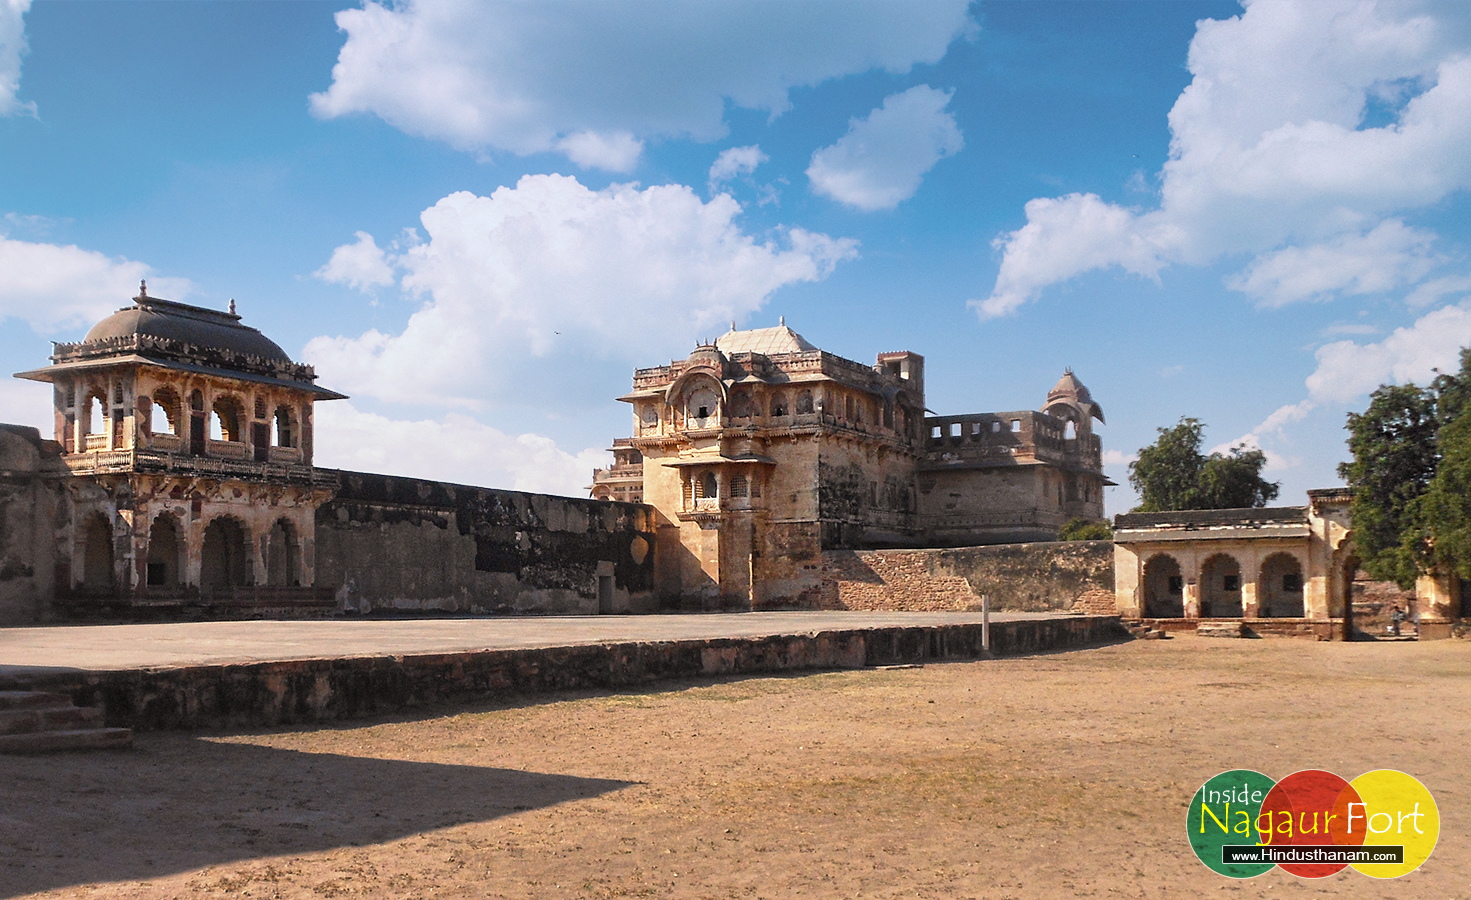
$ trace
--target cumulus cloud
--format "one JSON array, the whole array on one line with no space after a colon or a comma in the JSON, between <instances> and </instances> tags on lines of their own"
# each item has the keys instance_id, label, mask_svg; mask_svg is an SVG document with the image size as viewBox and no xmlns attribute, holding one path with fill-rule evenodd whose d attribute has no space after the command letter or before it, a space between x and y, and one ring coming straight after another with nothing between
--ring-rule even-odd
<instances>
[{"instance_id":1,"label":"cumulus cloud","mask_svg":"<svg viewBox=\"0 0 1471 900\"><path fill-rule=\"evenodd\" d=\"M0 317L23 320L40 333L54 333L60 329L93 323L126 304L137 292L140 280L151 277L151 268L143 263L122 258L114 258L75 246L19 241L0 237ZM153 278L150 291L155 295L181 300L193 286L184 278Z\"/></svg>"},{"instance_id":2,"label":"cumulus cloud","mask_svg":"<svg viewBox=\"0 0 1471 900\"><path fill-rule=\"evenodd\" d=\"M719 186L740 176L752 174L758 166L769 160L769 156L760 150L759 145L728 148L721 152L709 170L708 177L709 190L713 194Z\"/></svg>"},{"instance_id":3,"label":"cumulus cloud","mask_svg":"<svg viewBox=\"0 0 1471 900\"><path fill-rule=\"evenodd\" d=\"M532 434L510 435L461 414L451 413L441 419L400 420L358 410L350 401L333 401L315 406L316 464L358 471L366 471L474 485L571 496L585 496L593 468L607 465L606 450L589 448L574 455L559 449L549 437Z\"/></svg>"},{"instance_id":4,"label":"cumulus cloud","mask_svg":"<svg viewBox=\"0 0 1471 900\"><path fill-rule=\"evenodd\" d=\"M1440 262L1430 250L1436 236L1428 231L1407 227L1401 220L1391 219L1381 223L1366 234L1349 233L1325 242L1303 247L1291 247L1259 256L1245 271L1227 280L1228 287L1255 297L1262 306L1276 307L1299 301L1331 299L1335 295L1382 293L1417 282Z\"/></svg>"},{"instance_id":5,"label":"cumulus cloud","mask_svg":"<svg viewBox=\"0 0 1471 900\"><path fill-rule=\"evenodd\" d=\"M1089 194L1027 204L1027 225L997 240L1003 254L1000 276L990 297L976 305L984 318L1012 311L1047 287L1086 271L1114 266L1148 275L1169 264L1205 265L1230 255L1286 253L1260 259L1232 282L1270 304L1320 296L1325 292L1359 292L1378 284L1404 286L1425 275L1428 252L1421 233L1387 218L1432 204L1471 185L1471 88L1471 29L1456 4L1286 1L1248 3L1242 16L1200 22L1187 59L1193 79L1170 111L1171 149L1163 170L1160 208L1142 211L1109 204ZM1371 252L1384 271L1361 269L1345 280L1327 277L1319 265L1353 244ZM1287 263L1297 261L1318 270L1299 284L1286 276Z\"/></svg>"},{"instance_id":6,"label":"cumulus cloud","mask_svg":"<svg viewBox=\"0 0 1471 900\"><path fill-rule=\"evenodd\" d=\"M31 0L0 0L0 117L26 113L35 115L37 106L32 102L22 102L18 98L22 59L28 48L24 25L24 17L29 9Z\"/></svg>"},{"instance_id":7,"label":"cumulus cloud","mask_svg":"<svg viewBox=\"0 0 1471 900\"><path fill-rule=\"evenodd\" d=\"M520 154L558 150L582 165L629 171L645 138L686 137L709 142L725 135L725 102L778 115L790 107L789 89L877 68L901 74L917 63L937 63L953 40L974 33L967 0L852 4L840 2L765 3L731 0L695 4L674 0L629 3L450 2L371 3L335 14L338 27L347 34L328 89L309 98L312 112L323 119L355 113L374 114L407 133L438 139L465 150L498 149Z\"/></svg>"},{"instance_id":8,"label":"cumulus cloud","mask_svg":"<svg viewBox=\"0 0 1471 900\"><path fill-rule=\"evenodd\" d=\"M371 288L393 284L395 279L391 266L387 263L383 249L378 247L372 235L359 230L355 235L356 243L339 246L334 250L328 263L313 273L316 278L332 283L344 284L354 289L365 291Z\"/></svg>"},{"instance_id":9,"label":"cumulus cloud","mask_svg":"<svg viewBox=\"0 0 1471 900\"><path fill-rule=\"evenodd\" d=\"M356 336L318 337L303 352L325 378L348 391L392 401L477 405L498 392L527 388L517 383L517 361L550 354L646 361L687 349L690 340L758 309L772 292L787 284L822 280L840 262L857 256L857 242L792 228L764 241L744 232L735 221L742 207L723 193L705 203L686 185L615 185L597 192L564 175L531 175L486 197L463 191L444 198L420 216L428 239L393 258L404 288L426 300L398 335L372 331Z\"/></svg>"},{"instance_id":10,"label":"cumulus cloud","mask_svg":"<svg viewBox=\"0 0 1471 900\"><path fill-rule=\"evenodd\" d=\"M1455 371L1459 368L1459 348L1471 345L1471 310L1465 305L1452 305L1430 312L1408 326L1399 328L1377 343L1359 344L1345 340L1324 345L1316 351L1317 368L1306 380L1311 402L1345 402L1370 392L1382 383L1412 381L1423 384L1434 378L1434 370Z\"/></svg>"},{"instance_id":11,"label":"cumulus cloud","mask_svg":"<svg viewBox=\"0 0 1471 900\"><path fill-rule=\"evenodd\" d=\"M939 160L962 150L964 140L953 116L945 110L953 94L921 85L888 97L864 119L850 119L848 132L834 144L816 151L806 172L816 192L863 211L890 210L916 193L923 177Z\"/></svg>"}]
</instances>

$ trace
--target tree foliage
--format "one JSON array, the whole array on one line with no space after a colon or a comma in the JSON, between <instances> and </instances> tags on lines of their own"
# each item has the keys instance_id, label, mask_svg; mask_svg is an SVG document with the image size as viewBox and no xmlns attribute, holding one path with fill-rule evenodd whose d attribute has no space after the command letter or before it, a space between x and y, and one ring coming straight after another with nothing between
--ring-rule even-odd
<instances>
[{"instance_id":1,"label":"tree foliage","mask_svg":"<svg viewBox=\"0 0 1471 900\"><path fill-rule=\"evenodd\" d=\"M1089 520L1082 517L1073 517L1062 526L1059 533L1059 541L1109 540L1113 539L1113 531L1108 523Z\"/></svg>"},{"instance_id":2,"label":"tree foliage","mask_svg":"<svg viewBox=\"0 0 1471 900\"><path fill-rule=\"evenodd\" d=\"M1436 473L1438 461L1437 434L1440 426L1434 392L1412 384L1380 386L1371 396L1369 407L1362 413L1348 414L1349 448L1353 461L1340 465L1338 474L1354 489L1353 538L1362 568L1376 579L1394 581L1407 588L1412 585L1421 565L1413 549L1420 529L1416 522L1416 501L1425 493Z\"/></svg>"},{"instance_id":3,"label":"tree foliage","mask_svg":"<svg viewBox=\"0 0 1471 900\"><path fill-rule=\"evenodd\" d=\"M1380 386L1372 395L1368 409L1348 415L1350 462L1339 466L1339 473L1354 490L1353 520L1355 549L1365 570L1374 577L1394 581L1409 589L1419 573L1438 567L1457 571L1462 577L1471 578L1471 432L1471 349L1462 349L1459 373L1438 375L1427 389L1412 384Z\"/></svg>"},{"instance_id":4,"label":"tree foliage","mask_svg":"<svg viewBox=\"0 0 1471 900\"><path fill-rule=\"evenodd\" d=\"M1263 507L1277 496L1280 484L1267 481L1260 476L1267 460L1262 450L1238 445L1225 454L1213 453L1207 456L1201 453L1204 425L1197 419L1184 417L1173 428L1158 428L1159 438L1153 445L1141 449L1137 458L1129 467L1129 481L1142 499L1135 512Z\"/></svg>"}]
</instances>

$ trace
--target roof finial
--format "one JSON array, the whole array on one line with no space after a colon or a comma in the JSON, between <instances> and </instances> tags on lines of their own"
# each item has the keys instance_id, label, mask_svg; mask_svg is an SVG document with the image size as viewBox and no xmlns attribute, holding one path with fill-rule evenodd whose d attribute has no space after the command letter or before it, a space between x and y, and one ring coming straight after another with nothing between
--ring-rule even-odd
<instances>
[{"instance_id":1,"label":"roof finial","mask_svg":"<svg viewBox=\"0 0 1471 900\"><path fill-rule=\"evenodd\" d=\"M236 315L236 303L233 297L229 302L229 314Z\"/></svg>"},{"instance_id":2,"label":"roof finial","mask_svg":"<svg viewBox=\"0 0 1471 900\"><path fill-rule=\"evenodd\" d=\"M138 299L142 299L147 298L146 285L146 279L140 279L140 293Z\"/></svg>"},{"instance_id":3,"label":"roof finial","mask_svg":"<svg viewBox=\"0 0 1471 900\"><path fill-rule=\"evenodd\" d=\"M736 324L735 320L731 320L730 325L730 329L733 333L736 329Z\"/></svg>"},{"instance_id":4,"label":"roof finial","mask_svg":"<svg viewBox=\"0 0 1471 900\"><path fill-rule=\"evenodd\" d=\"M785 327L785 321L784 316L779 316L779 326Z\"/></svg>"}]
</instances>

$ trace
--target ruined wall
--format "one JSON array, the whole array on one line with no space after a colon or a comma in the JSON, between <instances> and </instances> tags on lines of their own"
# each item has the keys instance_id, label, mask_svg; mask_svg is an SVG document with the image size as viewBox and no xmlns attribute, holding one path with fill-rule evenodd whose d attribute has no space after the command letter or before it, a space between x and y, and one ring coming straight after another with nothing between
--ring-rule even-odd
<instances>
[{"instance_id":1,"label":"ruined wall","mask_svg":"<svg viewBox=\"0 0 1471 900\"><path fill-rule=\"evenodd\" d=\"M821 445L817 468L819 506L818 517L822 523L822 544L827 549L913 546L915 532L914 499L914 458L881 445L853 440L834 440Z\"/></svg>"},{"instance_id":2,"label":"ruined wall","mask_svg":"<svg viewBox=\"0 0 1471 900\"><path fill-rule=\"evenodd\" d=\"M1089 592L1113 591L1113 555L1110 541L1088 541L997 545L948 549L823 552L823 588L819 607L826 609L929 610L979 610L981 594L989 596L993 611L1083 611L1079 603L1094 609Z\"/></svg>"},{"instance_id":3,"label":"ruined wall","mask_svg":"<svg viewBox=\"0 0 1471 900\"><path fill-rule=\"evenodd\" d=\"M338 495L318 510L316 525L317 582L342 588L339 595L349 608L364 612L376 609L435 610L482 613L596 614L600 612L646 612L655 609L654 536L650 509L638 504L574 499L355 472L341 472Z\"/></svg>"},{"instance_id":4,"label":"ruined wall","mask_svg":"<svg viewBox=\"0 0 1471 900\"><path fill-rule=\"evenodd\" d=\"M59 499L59 482L42 478L44 462L59 455L59 445L41 438L38 429L12 425L0 425L0 627L32 625L47 619L59 557L57 553L57 514Z\"/></svg>"}]
</instances>

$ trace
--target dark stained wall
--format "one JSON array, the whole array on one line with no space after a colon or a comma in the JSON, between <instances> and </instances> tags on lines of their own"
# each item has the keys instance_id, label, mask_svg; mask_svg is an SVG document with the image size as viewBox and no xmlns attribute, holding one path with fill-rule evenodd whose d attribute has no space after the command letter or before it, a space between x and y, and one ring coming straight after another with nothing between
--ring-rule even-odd
<instances>
[{"instance_id":1,"label":"dark stained wall","mask_svg":"<svg viewBox=\"0 0 1471 900\"><path fill-rule=\"evenodd\" d=\"M647 612L655 609L654 536L650 509L640 504L576 499L365 473L341 472L338 494L317 511L315 549L317 584L340 588L339 596L347 607L364 613L373 609L438 610L479 613L595 614L602 612Z\"/></svg>"}]
</instances>

